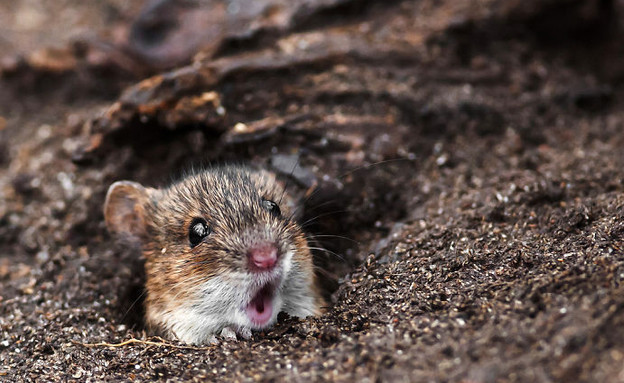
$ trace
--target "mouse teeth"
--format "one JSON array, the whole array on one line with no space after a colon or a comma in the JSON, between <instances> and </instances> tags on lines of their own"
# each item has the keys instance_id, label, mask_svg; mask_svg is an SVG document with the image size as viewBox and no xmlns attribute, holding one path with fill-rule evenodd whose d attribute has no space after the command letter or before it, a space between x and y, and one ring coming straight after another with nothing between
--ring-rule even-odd
<instances>
[{"instance_id":1,"label":"mouse teeth","mask_svg":"<svg viewBox=\"0 0 624 383\"><path fill-rule=\"evenodd\" d=\"M273 315L273 301L274 289L270 286L265 286L254 296L245 309L247 315L251 321L255 326L262 327L268 325Z\"/></svg>"}]
</instances>

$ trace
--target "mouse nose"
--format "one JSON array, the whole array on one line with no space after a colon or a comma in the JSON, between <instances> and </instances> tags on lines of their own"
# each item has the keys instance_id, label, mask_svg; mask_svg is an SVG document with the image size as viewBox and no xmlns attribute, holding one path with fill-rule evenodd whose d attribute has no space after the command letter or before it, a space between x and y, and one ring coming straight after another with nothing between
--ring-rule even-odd
<instances>
[{"instance_id":1,"label":"mouse nose","mask_svg":"<svg viewBox=\"0 0 624 383\"><path fill-rule=\"evenodd\" d=\"M278 255L277 247L273 244L266 244L256 245L250 248L247 253L250 265L254 269L261 271L267 271L272 269L275 265L277 261Z\"/></svg>"}]
</instances>

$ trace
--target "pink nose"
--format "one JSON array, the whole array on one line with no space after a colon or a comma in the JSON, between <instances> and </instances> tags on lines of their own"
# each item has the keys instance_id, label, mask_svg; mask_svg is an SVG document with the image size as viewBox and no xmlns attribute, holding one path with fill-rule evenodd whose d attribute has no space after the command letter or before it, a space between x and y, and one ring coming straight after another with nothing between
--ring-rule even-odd
<instances>
[{"instance_id":1,"label":"pink nose","mask_svg":"<svg viewBox=\"0 0 624 383\"><path fill-rule=\"evenodd\" d=\"M254 246L248 250L248 255L250 264L253 268L264 271L272 269L275 265L277 261L278 254L277 249L273 244L261 244L263 245Z\"/></svg>"}]
</instances>

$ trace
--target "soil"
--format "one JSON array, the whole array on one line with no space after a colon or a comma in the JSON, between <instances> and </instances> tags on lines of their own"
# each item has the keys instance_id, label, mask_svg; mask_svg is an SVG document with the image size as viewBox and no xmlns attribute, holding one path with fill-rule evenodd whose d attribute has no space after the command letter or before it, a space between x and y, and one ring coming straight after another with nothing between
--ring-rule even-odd
<instances>
[{"instance_id":1,"label":"soil","mask_svg":"<svg viewBox=\"0 0 624 383\"><path fill-rule=\"evenodd\" d=\"M0 265L0 381L210 381L479 382L624 382L624 43L624 4L611 0L435 1L281 0L181 2L162 0L133 5L111 0L95 2L18 0L0 7ZM321 317L302 319L281 316L277 325L246 340L219 339L219 343L198 347L146 335L141 321L142 260L135 250L116 242L106 232L101 211L107 187L116 180L128 179L154 186L165 185L187 168L225 162L259 163L280 174L293 189L308 196L304 204L304 228L320 250L314 255L330 305Z\"/></svg>"}]
</instances>

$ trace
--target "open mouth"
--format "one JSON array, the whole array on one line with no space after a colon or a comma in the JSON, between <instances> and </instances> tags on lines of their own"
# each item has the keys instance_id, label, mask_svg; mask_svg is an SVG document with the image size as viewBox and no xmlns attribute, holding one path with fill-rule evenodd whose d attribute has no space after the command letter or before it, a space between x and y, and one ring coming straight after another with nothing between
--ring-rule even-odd
<instances>
[{"instance_id":1,"label":"open mouth","mask_svg":"<svg viewBox=\"0 0 624 383\"><path fill-rule=\"evenodd\" d=\"M254 325L261 327L268 324L272 316L274 308L273 309L274 287L269 284L265 286L259 291L255 295L245 308L246 314Z\"/></svg>"}]
</instances>

